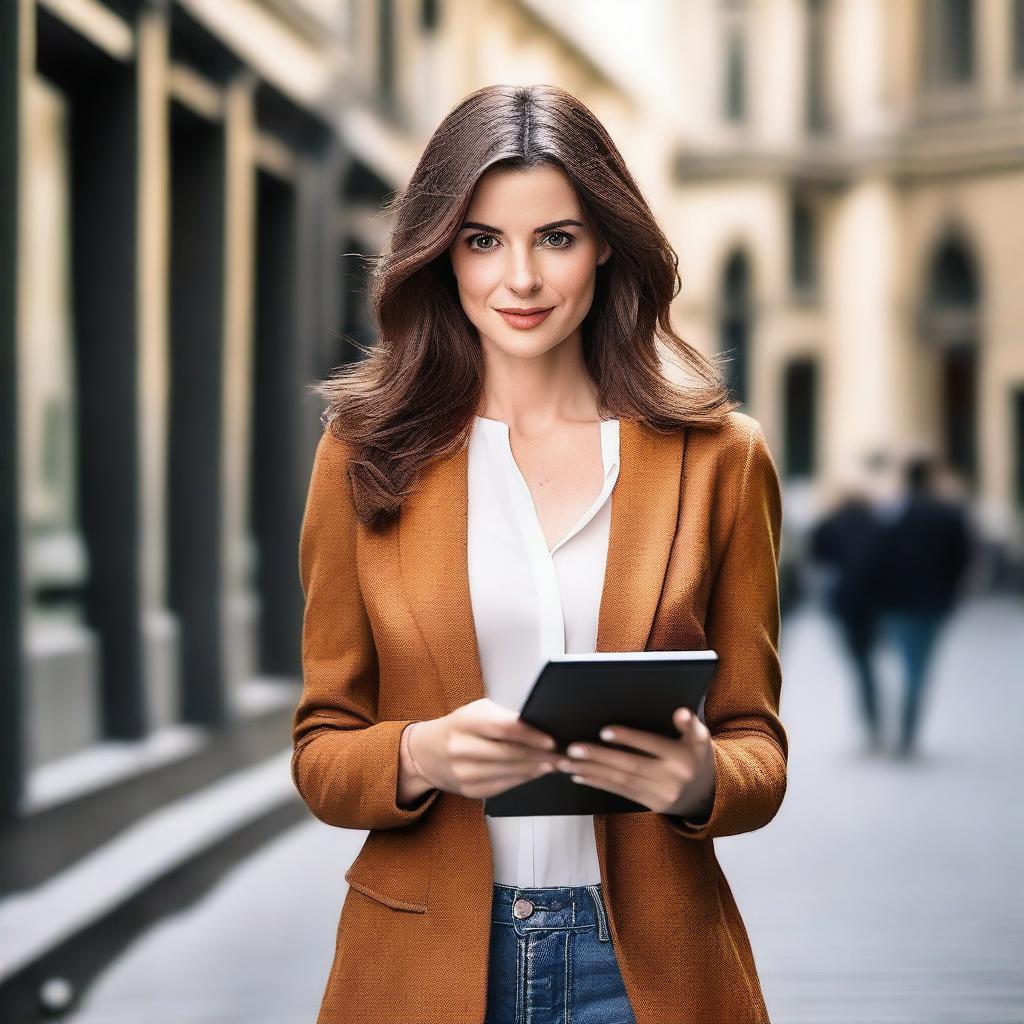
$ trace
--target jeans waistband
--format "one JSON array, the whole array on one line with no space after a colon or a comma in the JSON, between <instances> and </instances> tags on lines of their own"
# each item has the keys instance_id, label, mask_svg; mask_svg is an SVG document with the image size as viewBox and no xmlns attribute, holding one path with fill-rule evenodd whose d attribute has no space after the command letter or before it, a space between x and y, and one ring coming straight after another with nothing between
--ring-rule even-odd
<instances>
[{"instance_id":1,"label":"jeans waistband","mask_svg":"<svg viewBox=\"0 0 1024 1024\"><path fill-rule=\"evenodd\" d=\"M518 887L494 882L493 891L492 922L514 927L518 935L541 930L582 930L596 927L600 941L610 941L606 911L601 884L560 887Z\"/></svg>"}]
</instances>

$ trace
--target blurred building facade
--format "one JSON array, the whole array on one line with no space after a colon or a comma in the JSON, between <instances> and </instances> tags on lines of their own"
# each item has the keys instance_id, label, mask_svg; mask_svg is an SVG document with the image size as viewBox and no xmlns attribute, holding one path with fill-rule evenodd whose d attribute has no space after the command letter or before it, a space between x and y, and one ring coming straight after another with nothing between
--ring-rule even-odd
<instances>
[{"instance_id":1,"label":"blurred building facade","mask_svg":"<svg viewBox=\"0 0 1024 1024\"><path fill-rule=\"evenodd\" d=\"M31 808L47 774L74 754L88 755L104 740L135 741L176 725L221 729L260 700L248 684L272 677L296 678L301 613L294 544L307 475L301 453L316 415L302 403L304 384L323 367L322 339L337 328L336 222L320 212L340 208L346 167L334 122L346 9L335 3L19 2L5 5L3 33L5 202L3 346L10 405L5 407L4 473L5 668L15 684L5 716L4 805Z\"/></svg>"},{"instance_id":2,"label":"blurred building facade","mask_svg":"<svg viewBox=\"0 0 1024 1024\"><path fill-rule=\"evenodd\" d=\"M285 747L299 673L301 610L296 544L319 410L304 388L372 341L363 255L379 250L388 228L382 205L404 184L436 122L466 93L486 83L556 82L582 98L609 128L681 259L676 329L706 353L726 353L733 388L764 427L785 479L790 529L820 506L831 482L867 452L927 446L950 462L995 542L1020 555L1024 489L1023 231L1024 0L559 0L13 0L0 6L0 800L0 889L22 888L54 876L152 808Z\"/></svg>"},{"instance_id":3,"label":"blurred building facade","mask_svg":"<svg viewBox=\"0 0 1024 1024\"><path fill-rule=\"evenodd\" d=\"M349 354L336 338L366 318L344 305L348 220L379 204L394 185L345 146L339 109L350 41L349 6L329 0L10 0L0 13L0 898L0 936L0 1018L36 1020L41 982L52 970L79 983L104 961L104 936L115 947L142 924L189 866L196 880L304 816L290 783L247 805L228 800L218 814L201 808L218 784L260 769L289 747L289 723L298 696L302 607L296 544L320 411L305 388ZM103 882L74 880L84 858L121 857L118 845L171 809L182 816L176 844L153 842L151 863L135 857L132 871L102 871Z\"/></svg>"},{"instance_id":4,"label":"blurred building facade","mask_svg":"<svg viewBox=\"0 0 1024 1024\"><path fill-rule=\"evenodd\" d=\"M949 488L969 501L977 527L988 541L1020 566L1024 551L1024 294L1017 284L1022 262L1024 191L1024 0L648 0L625 8L618 0L491 0L455 2L422 5L361 3L352 81L365 98L382 98L419 145L455 101L484 82L557 82L582 98L608 126L679 254L682 289L673 308L677 329L704 353L723 353L733 390L764 426L786 480L792 529L801 530L869 455L928 451L945 463ZM425 42L418 19L425 8L437 30Z\"/></svg>"},{"instance_id":5,"label":"blurred building facade","mask_svg":"<svg viewBox=\"0 0 1024 1024\"><path fill-rule=\"evenodd\" d=\"M988 542L1019 565L1024 553L1024 294L1018 284L1024 260L1024 150L1024 1L1015 0L696 0L632 5L628 19L614 0L495 6L534 12L557 37L583 51L606 78L584 79L541 59L517 76L522 56L503 52L523 31L503 32L503 42L473 48L496 80L553 79L570 86L606 120L679 254L682 288L673 310L677 329L703 352L724 354L733 390L764 426L786 481L790 530L801 530L868 455L928 451L945 463L950 486L970 502L976 525Z\"/></svg>"},{"instance_id":6,"label":"blurred building facade","mask_svg":"<svg viewBox=\"0 0 1024 1024\"><path fill-rule=\"evenodd\" d=\"M766 427L791 488L806 479L820 495L871 452L928 451L942 459L967 499L982 535L1020 560L1024 509L1024 297L1018 284L1024 251L1024 150L1024 4L1017 0L811 0L807 2L701 2L685 5L682 107L682 141L673 156L680 198L672 237L679 239L684 280L679 323L702 348L730 350L733 385Z\"/></svg>"}]
</instances>

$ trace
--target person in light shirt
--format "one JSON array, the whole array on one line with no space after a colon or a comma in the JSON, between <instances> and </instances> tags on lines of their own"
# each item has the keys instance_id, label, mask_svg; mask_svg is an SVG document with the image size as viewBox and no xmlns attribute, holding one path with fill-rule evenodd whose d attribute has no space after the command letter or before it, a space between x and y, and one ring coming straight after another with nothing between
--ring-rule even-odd
<instances>
[{"instance_id":1,"label":"person in light shirt","mask_svg":"<svg viewBox=\"0 0 1024 1024\"><path fill-rule=\"evenodd\" d=\"M713 839L759 829L776 815L785 794L788 742L780 716L778 564L782 509L778 472L759 421L737 410L717 366L673 332L668 309L679 285L676 257L607 131L581 101L556 86L494 86L474 91L452 109L433 133L407 186L394 201L390 239L374 270L371 298L380 338L364 360L340 368L317 388L327 402L302 525L299 568L305 597L302 697L294 715L292 771L297 791L320 821L369 833L351 868L318 1024L337 1021L513 1024L522 1021L751 1024L769 1020L747 931L715 854ZM718 652L718 666L700 709L676 708L673 737L608 722L600 742L559 744L518 716L538 670L553 653L706 649ZM627 797L645 809L634 813L497 818L484 814L483 800L551 772Z\"/></svg>"}]
</instances>

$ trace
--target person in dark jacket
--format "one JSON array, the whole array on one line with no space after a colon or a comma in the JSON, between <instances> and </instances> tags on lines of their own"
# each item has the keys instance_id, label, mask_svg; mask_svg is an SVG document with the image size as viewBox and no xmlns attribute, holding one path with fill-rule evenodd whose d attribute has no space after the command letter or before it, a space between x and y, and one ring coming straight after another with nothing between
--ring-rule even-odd
<instances>
[{"instance_id":1,"label":"person in dark jacket","mask_svg":"<svg viewBox=\"0 0 1024 1024\"><path fill-rule=\"evenodd\" d=\"M867 732L869 749L874 752L881 746L881 727L876 682L871 658L878 627L878 611L871 573L875 558L875 550L883 535L883 526L868 495L856 489L849 489L834 509L820 520L811 532L809 554L814 561L832 569L831 581L825 595L827 608L836 621L845 650L854 668L862 722Z\"/></svg>"},{"instance_id":2,"label":"person in dark jacket","mask_svg":"<svg viewBox=\"0 0 1024 1024\"><path fill-rule=\"evenodd\" d=\"M905 666L905 687L897 754L906 757L914 752L931 657L941 630L955 607L971 555L972 541L967 515L960 506L933 492L934 463L928 456L915 456L908 461L905 471L906 498L889 521L877 547L871 574L871 587L877 593L885 629L900 650Z\"/></svg>"}]
</instances>

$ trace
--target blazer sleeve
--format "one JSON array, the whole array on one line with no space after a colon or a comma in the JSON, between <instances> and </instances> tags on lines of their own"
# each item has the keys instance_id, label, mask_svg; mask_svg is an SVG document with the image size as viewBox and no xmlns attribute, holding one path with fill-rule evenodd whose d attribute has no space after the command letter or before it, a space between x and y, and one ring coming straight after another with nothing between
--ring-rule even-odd
<instances>
[{"instance_id":1,"label":"blazer sleeve","mask_svg":"<svg viewBox=\"0 0 1024 1024\"><path fill-rule=\"evenodd\" d=\"M708 839L756 830L771 821L782 804L787 784L788 737L779 717L781 670L778 648L780 617L778 582L782 505L779 477L759 422L752 420L733 524L709 597L705 631L708 645L719 653L719 665L705 698L705 722L712 736L716 775L715 792L711 814L703 823L666 815L673 829L692 839ZM729 508L728 500L716 507Z\"/></svg>"},{"instance_id":2,"label":"blazer sleeve","mask_svg":"<svg viewBox=\"0 0 1024 1024\"><path fill-rule=\"evenodd\" d=\"M408 808L398 805L397 794L401 731L415 720L377 721L379 675L377 654L356 569L356 519L347 472L347 446L326 428L317 446L301 527L299 546L299 572L305 602L302 631L302 693L293 717L291 771L295 787L316 818L338 827L369 830L401 827L419 820L435 803L441 790L433 789Z\"/></svg>"}]
</instances>

